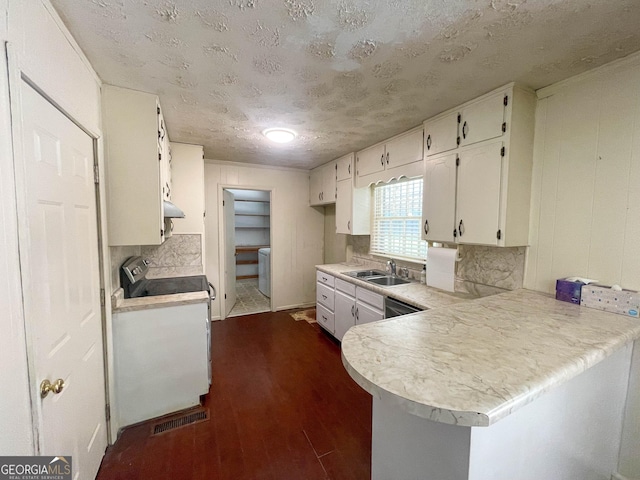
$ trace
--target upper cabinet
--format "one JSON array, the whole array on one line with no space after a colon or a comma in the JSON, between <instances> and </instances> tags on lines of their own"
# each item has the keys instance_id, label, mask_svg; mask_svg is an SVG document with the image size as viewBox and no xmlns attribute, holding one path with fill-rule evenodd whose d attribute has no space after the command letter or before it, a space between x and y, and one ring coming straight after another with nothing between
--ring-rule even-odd
<instances>
[{"instance_id":1,"label":"upper cabinet","mask_svg":"<svg viewBox=\"0 0 640 480\"><path fill-rule=\"evenodd\" d=\"M171 196L172 200L185 214L185 218L176 219L172 222L174 234L199 234L204 235L205 192L204 177L204 157L203 146L171 142L171 173L172 183Z\"/></svg>"},{"instance_id":2,"label":"upper cabinet","mask_svg":"<svg viewBox=\"0 0 640 480\"><path fill-rule=\"evenodd\" d=\"M356 188L353 179L351 166L355 157L353 153L340 157L336 162L338 166L338 176L336 202L336 233L354 235L365 235L370 233L370 206L371 192L368 187Z\"/></svg>"},{"instance_id":3,"label":"upper cabinet","mask_svg":"<svg viewBox=\"0 0 640 480\"><path fill-rule=\"evenodd\" d=\"M382 181L387 181L393 178L420 176L422 172L421 164L423 157L423 127L421 126L383 142L364 149L356 154L356 187L363 187Z\"/></svg>"},{"instance_id":4,"label":"upper cabinet","mask_svg":"<svg viewBox=\"0 0 640 480\"><path fill-rule=\"evenodd\" d=\"M425 144L423 210L423 239L430 241L502 246L525 246L528 242L529 209L533 147L535 96L533 92L511 84L425 122Z\"/></svg>"},{"instance_id":5,"label":"upper cabinet","mask_svg":"<svg viewBox=\"0 0 640 480\"><path fill-rule=\"evenodd\" d=\"M106 160L106 185L108 208L109 245L157 245L162 243L166 237L163 210L163 199L171 199L170 144L157 95L106 85L102 85L104 149Z\"/></svg>"},{"instance_id":6,"label":"upper cabinet","mask_svg":"<svg viewBox=\"0 0 640 480\"><path fill-rule=\"evenodd\" d=\"M335 161L333 161L320 166L312 170L310 174L310 191L309 204L312 206L317 206L335 203L336 199L337 165Z\"/></svg>"}]
</instances>

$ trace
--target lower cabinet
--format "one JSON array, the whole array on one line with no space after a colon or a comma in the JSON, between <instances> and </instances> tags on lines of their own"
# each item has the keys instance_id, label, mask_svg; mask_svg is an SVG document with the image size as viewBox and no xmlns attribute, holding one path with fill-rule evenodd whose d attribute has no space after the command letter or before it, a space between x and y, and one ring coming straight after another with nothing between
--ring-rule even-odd
<instances>
[{"instance_id":1,"label":"lower cabinet","mask_svg":"<svg viewBox=\"0 0 640 480\"><path fill-rule=\"evenodd\" d=\"M384 319L385 296L319 271L317 271L316 316L319 325L341 341L348 329L355 325L372 322Z\"/></svg>"}]
</instances>

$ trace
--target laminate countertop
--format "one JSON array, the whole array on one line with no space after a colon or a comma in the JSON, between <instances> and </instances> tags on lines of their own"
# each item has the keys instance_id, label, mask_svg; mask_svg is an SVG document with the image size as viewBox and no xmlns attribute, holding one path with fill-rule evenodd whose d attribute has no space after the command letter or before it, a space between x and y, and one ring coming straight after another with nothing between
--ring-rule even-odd
<instances>
[{"instance_id":1,"label":"laminate countertop","mask_svg":"<svg viewBox=\"0 0 640 480\"><path fill-rule=\"evenodd\" d=\"M640 337L640 319L628 317L558 301L546 294L522 289L479 299L457 303L432 310L353 327L346 333L342 341L343 364L354 380L369 393L417 416L444 423L468 426L489 426L596 364L624 346Z\"/></svg>"},{"instance_id":2,"label":"laminate countertop","mask_svg":"<svg viewBox=\"0 0 640 480\"><path fill-rule=\"evenodd\" d=\"M120 287L112 296L112 313L118 313L143 310L155 308L160 308L200 303L205 303L209 301L209 293L206 291L202 291L164 295L149 296L124 299L124 291Z\"/></svg>"},{"instance_id":3,"label":"laminate countertop","mask_svg":"<svg viewBox=\"0 0 640 480\"><path fill-rule=\"evenodd\" d=\"M407 284L383 287L357 278L346 275L345 273L355 271L367 269L361 265L342 263L338 264L316 265L317 270L330 274L345 281L349 282L380 294L394 298L424 310L453 305L462 302L478 298L478 296L470 293L454 292L449 292L427 286L418 282L413 281Z\"/></svg>"}]
</instances>

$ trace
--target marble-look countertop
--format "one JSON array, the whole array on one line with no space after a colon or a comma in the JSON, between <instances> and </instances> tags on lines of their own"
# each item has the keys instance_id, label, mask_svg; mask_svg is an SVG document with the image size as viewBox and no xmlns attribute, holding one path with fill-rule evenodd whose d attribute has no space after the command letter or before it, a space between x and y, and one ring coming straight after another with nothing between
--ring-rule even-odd
<instances>
[{"instance_id":1,"label":"marble-look countertop","mask_svg":"<svg viewBox=\"0 0 640 480\"><path fill-rule=\"evenodd\" d=\"M558 301L545 294L521 289L454 305L353 327L346 333L342 341L343 364L354 380L368 392L417 416L444 423L468 426L488 426L591 367L640 336L640 319L628 317Z\"/></svg>"},{"instance_id":2,"label":"marble-look countertop","mask_svg":"<svg viewBox=\"0 0 640 480\"><path fill-rule=\"evenodd\" d=\"M155 308L159 308L207 302L209 301L209 295L207 291L203 291L165 295L151 296L127 299L123 298L123 292L121 288L112 295L112 313L127 312Z\"/></svg>"},{"instance_id":3,"label":"marble-look countertop","mask_svg":"<svg viewBox=\"0 0 640 480\"><path fill-rule=\"evenodd\" d=\"M389 296L424 310L448 306L458 303L477 298L477 296L469 293L449 292L424 285L414 281L407 284L383 287L345 274L349 272L368 269L362 265L342 263L338 264L316 265L317 269L324 272L346 281L383 295Z\"/></svg>"}]
</instances>

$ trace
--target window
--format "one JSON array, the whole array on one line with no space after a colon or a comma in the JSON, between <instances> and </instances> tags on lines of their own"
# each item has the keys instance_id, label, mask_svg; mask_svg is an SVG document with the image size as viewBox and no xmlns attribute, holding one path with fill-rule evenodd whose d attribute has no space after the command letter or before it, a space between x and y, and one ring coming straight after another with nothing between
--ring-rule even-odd
<instances>
[{"instance_id":1,"label":"window","mask_svg":"<svg viewBox=\"0 0 640 480\"><path fill-rule=\"evenodd\" d=\"M374 209L373 230L371 238L371 253L392 257L422 262L426 259L427 242L421 239L422 205L422 194L423 180L419 178L374 187Z\"/></svg>"}]
</instances>

